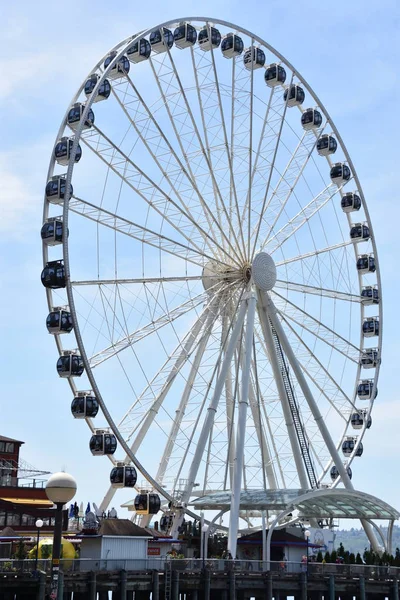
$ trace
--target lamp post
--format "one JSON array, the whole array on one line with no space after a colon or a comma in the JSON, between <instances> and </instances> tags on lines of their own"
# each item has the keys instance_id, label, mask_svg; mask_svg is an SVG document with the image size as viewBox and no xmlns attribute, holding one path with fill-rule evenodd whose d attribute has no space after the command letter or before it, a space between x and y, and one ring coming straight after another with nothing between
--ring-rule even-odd
<instances>
[{"instance_id":1,"label":"lamp post","mask_svg":"<svg viewBox=\"0 0 400 600\"><path fill-rule=\"evenodd\" d=\"M35 525L37 529L37 545L36 550L35 567L34 571L37 572L38 560L39 546L39 542L40 530L43 525L43 521L41 519L37 519L35 523Z\"/></svg>"},{"instance_id":2,"label":"lamp post","mask_svg":"<svg viewBox=\"0 0 400 600\"><path fill-rule=\"evenodd\" d=\"M64 504L70 502L75 495L77 487L75 479L70 475L64 472L59 472L52 475L47 482L46 487L46 495L56 506L55 524L53 540L52 563L51 591L50 598L53 600L57 600L58 592L58 582L59 566L61 551L62 525L62 511Z\"/></svg>"},{"instance_id":3,"label":"lamp post","mask_svg":"<svg viewBox=\"0 0 400 600\"><path fill-rule=\"evenodd\" d=\"M306 539L307 547L307 551L306 555L307 559L307 568L306 572L308 573L308 569L309 553L309 540L311 533L307 528L304 533L305 539Z\"/></svg>"},{"instance_id":4,"label":"lamp post","mask_svg":"<svg viewBox=\"0 0 400 600\"><path fill-rule=\"evenodd\" d=\"M204 524L202 528L202 565L203 569L205 568L205 564L207 545L207 537L208 525Z\"/></svg>"}]
</instances>

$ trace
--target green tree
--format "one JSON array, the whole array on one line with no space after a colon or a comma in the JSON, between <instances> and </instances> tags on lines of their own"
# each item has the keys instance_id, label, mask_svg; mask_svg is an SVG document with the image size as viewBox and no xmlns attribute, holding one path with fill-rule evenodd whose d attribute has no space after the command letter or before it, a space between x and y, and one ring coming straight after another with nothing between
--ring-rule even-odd
<instances>
[{"instance_id":1,"label":"green tree","mask_svg":"<svg viewBox=\"0 0 400 600\"><path fill-rule=\"evenodd\" d=\"M316 562L321 563L323 559L323 556L321 551L319 550L316 557Z\"/></svg>"},{"instance_id":2,"label":"green tree","mask_svg":"<svg viewBox=\"0 0 400 600\"><path fill-rule=\"evenodd\" d=\"M325 559L326 563L330 563L331 561L331 556L328 550L325 554Z\"/></svg>"},{"instance_id":3,"label":"green tree","mask_svg":"<svg viewBox=\"0 0 400 600\"><path fill-rule=\"evenodd\" d=\"M14 556L15 559L23 560L23 559L27 558L27 549L22 539L18 542L18 543Z\"/></svg>"},{"instance_id":4,"label":"green tree","mask_svg":"<svg viewBox=\"0 0 400 600\"><path fill-rule=\"evenodd\" d=\"M338 556L336 551L334 549L331 554L331 558L330 561L331 563L335 563L337 559L337 555Z\"/></svg>"},{"instance_id":5,"label":"green tree","mask_svg":"<svg viewBox=\"0 0 400 600\"><path fill-rule=\"evenodd\" d=\"M354 554L355 553L349 553L348 560L349 558L349 564L355 564L356 562L356 558ZM359 552L358 555L359 557ZM361 561L361 556L360 559Z\"/></svg>"},{"instance_id":6,"label":"green tree","mask_svg":"<svg viewBox=\"0 0 400 600\"><path fill-rule=\"evenodd\" d=\"M355 563L361 565L363 564L363 561L359 552L358 552L355 559Z\"/></svg>"}]
</instances>

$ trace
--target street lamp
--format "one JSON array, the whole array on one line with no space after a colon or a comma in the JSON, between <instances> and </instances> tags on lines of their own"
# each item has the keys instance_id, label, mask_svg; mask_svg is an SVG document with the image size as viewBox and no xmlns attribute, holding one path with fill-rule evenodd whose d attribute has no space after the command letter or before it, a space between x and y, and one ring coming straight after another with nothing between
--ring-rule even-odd
<instances>
[{"instance_id":1,"label":"street lamp","mask_svg":"<svg viewBox=\"0 0 400 600\"><path fill-rule=\"evenodd\" d=\"M305 539L306 537L307 547L307 555L306 553L307 561L307 574L308 572L309 551L309 540L311 533L307 528L304 533Z\"/></svg>"},{"instance_id":2,"label":"street lamp","mask_svg":"<svg viewBox=\"0 0 400 600\"><path fill-rule=\"evenodd\" d=\"M37 529L37 546L36 550L35 567L35 572L37 571L38 561L39 546L39 542L40 530L43 525L43 520L39 519L37 519L35 523L35 525Z\"/></svg>"},{"instance_id":3,"label":"street lamp","mask_svg":"<svg viewBox=\"0 0 400 600\"><path fill-rule=\"evenodd\" d=\"M70 475L64 472L59 472L52 475L46 483L46 495L56 506L56 511L54 533L53 540L52 563L51 600L57 600L58 592L58 579L59 565L61 550L62 526L62 511L64 504L70 502L75 495L77 487L75 479Z\"/></svg>"}]
</instances>

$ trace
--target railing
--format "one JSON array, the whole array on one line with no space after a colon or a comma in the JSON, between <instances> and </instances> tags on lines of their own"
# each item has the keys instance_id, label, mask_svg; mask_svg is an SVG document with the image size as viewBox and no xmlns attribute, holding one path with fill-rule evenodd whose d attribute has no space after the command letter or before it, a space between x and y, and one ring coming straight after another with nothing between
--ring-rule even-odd
<instances>
[{"instance_id":1,"label":"railing","mask_svg":"<svg viewBox=\"0 0 400 600\"><path fill-rule=\"evenodd\" d=\"M269 570L267 562L259 561L212 559L174 559L149 558L145 559L88 559L60 560L60 568L65 572L112 571L139 571L143 572L156 570L164 573L167 562L171 570L176 570L196 573L206 568L215 573L222 573L232 571L254 575L271 571L273 577L292 577L301 572L307 572L309 577L327 577L332 574L339 578L358 578L363 575L365 579L385 580L400 579L400 567L350 564L312 563L305 564L297 562L269 562ZM0 574L15 574L34 573L36 565L36 560L16 560L0 559ZM49 574L51 570L51 559L39 559L37 563L37 570L45 572Z\"/></svg>"}]
</instances>

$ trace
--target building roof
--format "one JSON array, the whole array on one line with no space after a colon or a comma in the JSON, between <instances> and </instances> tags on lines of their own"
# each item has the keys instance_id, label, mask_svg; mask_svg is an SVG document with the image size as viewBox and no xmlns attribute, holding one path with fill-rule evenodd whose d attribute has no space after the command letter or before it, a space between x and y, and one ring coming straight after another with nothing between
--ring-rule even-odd
<instances>
[{"instance_id":1,"label":"building roof","mask_svg":"<svg viewBox=\"0 0 400 600\"><path fill-rule=\"evenodd\" d=\"M279 512L288 509L298 509L302 516L309 519L314 518L386 519L399 519L400 512L382 500L369 494L355 490L349 490L340 488L328 489L306 490L302 489L286 490L250 490L242 491L240 495L240 509L245 510L270 510ZM231 495L229 491L223 491L198 498L190 503L198 510L229 510L231 501Z\"/></svg>"},{"instance_id":2,"label":"building roof","mask_svg":"<svg viewBox=\"0 0 400 600\"><path fill-rule=\"evenodd\" d=\"M4 529L0 530L0 539L17 539L20 537L11 527L7 526Z\"/></svg>"},{"instance_id":3,"label":"building roof","mask_svg":"<svg viewBox=\"0 0 400 600\"><path fill-rule=\"evenodd\" d=\"M303 535L299 536L289 533L284 529L279 530L274 530L272 534L272 539L271 544L274 546L299 546L320 547L319 545L313 544L304 539ZM238 540L238 544L262 544L262 530L258 530L253 533L241 536Z\"/></svg>"},{"instance_id":4,"label":"building roof","mask_svg":"<svg viewBox=\"0 0 400 600\"><path fill-rule=\"evenodd\" d=\"M102 536L122 536L145 537L153 537L143 528L138 526L128 519L102 519L100 527L97 535Z\"/></svg>"},{"instance_id":5,"label":"building roof","mask_svg":"<svg viewBox=\"0 0 400 600\"><path fill-rule=\"evenodd\" d=\"M8 442L12 442L20 444L24 444L26 442L21 441L11 438L0 435L0 441Z\"/></svg>"}]
</instances>

